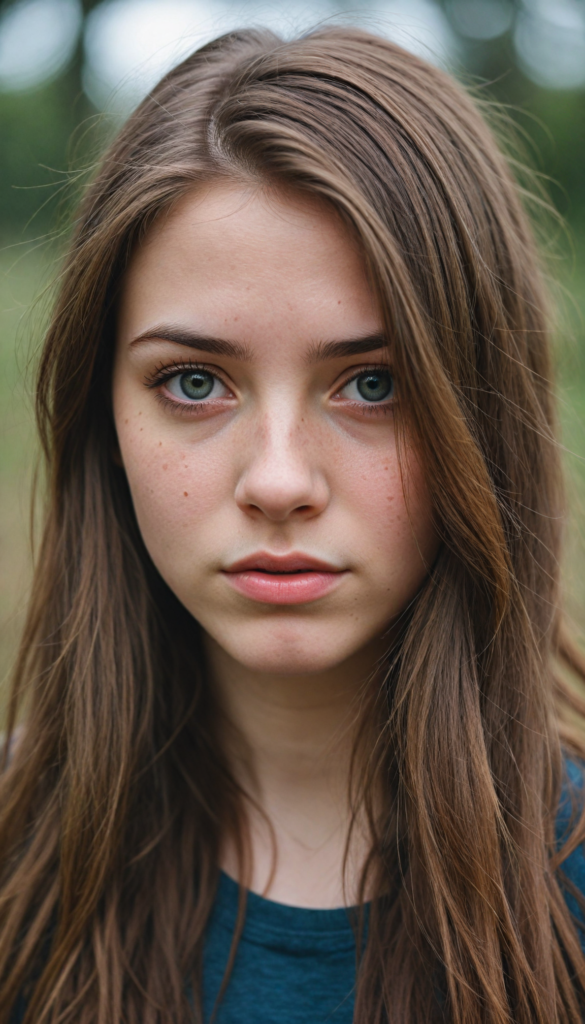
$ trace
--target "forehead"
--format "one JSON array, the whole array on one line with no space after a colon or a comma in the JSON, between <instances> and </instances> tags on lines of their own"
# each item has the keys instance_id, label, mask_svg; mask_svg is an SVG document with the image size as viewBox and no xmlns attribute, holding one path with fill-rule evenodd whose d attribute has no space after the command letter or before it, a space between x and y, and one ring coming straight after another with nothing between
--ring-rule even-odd
<instances>
[{"instance_id":1,"label":"forehead","mask_svg":"<svg viewBox=\"0 0 585 1024\"><path fill-rule=\"evenodd\" d=\"M184 198L155 224L133 256L123 282L119 316L120 341L150 329L159 322L170 322L249 343L266 336L291 334L312 342L351 333L361 334L378 326L377 305L366 275L362 253L336 212L314 198L221 184Z\"/></svg>"}]
</instances>

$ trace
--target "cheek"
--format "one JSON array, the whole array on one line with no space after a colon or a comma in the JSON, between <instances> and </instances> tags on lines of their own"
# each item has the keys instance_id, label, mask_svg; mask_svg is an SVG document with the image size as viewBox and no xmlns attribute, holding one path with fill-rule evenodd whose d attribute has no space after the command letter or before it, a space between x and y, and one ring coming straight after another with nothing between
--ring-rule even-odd
<instances>
[{"instance_id":1,"label":"cheek","mask_svg":"<svg viewBox=\"0 0 585 1024\"><path fill-rule=\"evenodd\" d=\"M353 496L356 519L361 525L361 533L368 546L368 558L377 583L392 593L395 600L406 602L412 597L424 579L438 551L439 541L434 525L432 505L422 469L411 450L405 454L402 474L396 450L386 455L380 455L362 467L354 483Z\"/></svg>"},{"instance_id":2,"label":"cheek","mask_svg":"<svg viewBox=\"0 0 585 1024\"><path fill-rule=\"evenodd\" d=\"M151 423L140 409L133 411L124 403L125 415L116 419L119 447L130 490L139 527L146 546L157 567L164 572L169 554L182 550L188 537L191 548L194 538L205 525L212 521L225 493L229 471L219 451L199 448L196 459L189 444L178 443L175 436L170 437L159 423Z\"/></svg>"},{"instance_id":3,"label":"cheek","mask_svg":"<svg viewBox=\"0 0 585 1024\"><path fill-rule=\"evenodd\" d=\"M160 441L155 452L143 455L133 447L128 451L121 446L124 463L139 525L145 544L155 560L157 551L174 549L188 538L192 547L194 537L212 519L223 494L222 468L216 461L211 465L199 457L194 467L188 450L177 449L176 445L167 449Z\"/></svg>"},{"instance_id":4,"label":"cheek","mask_svg":"<svg viewBox=\"0 0 585 1024\"><path fill-rule=\"evenodd\" d=\"M163 443L156 454L147 454L142 459L133 447L129 450L121 446L123 460L139 524L147 547L171 544L176 539L182 539L187 530L204 523L213 514L217 500L217 491L209 474L205 474L205 466L200 463L195 473L189 465L189 453L175 450L166 451ZM200 477L207 477L207 485L201 488Z\"/></svg>"}]
</instances>

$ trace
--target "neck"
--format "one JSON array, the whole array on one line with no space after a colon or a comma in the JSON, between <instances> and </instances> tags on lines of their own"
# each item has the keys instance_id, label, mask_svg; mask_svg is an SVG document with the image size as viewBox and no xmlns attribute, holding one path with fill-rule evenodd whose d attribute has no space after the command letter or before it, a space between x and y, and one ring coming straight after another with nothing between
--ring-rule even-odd
<instances>
[{"instance_id":1,"label":"neck","mask_svg":"<svg viewBox=\"0 0 585 1024\"><path fill-rule=\"evenodd\" d=\"M226 720L225 741L235 778L250 799L246 806L251 858L250 877L244 880L254 890L277 901L302 906L338 906L353 900L365 852L365 831L358 826L353 830L344 879L343 867L351 815L349 800L350 764L360 720L367 682L375 668L377 649L320 674L281 675L254 672L237 662L207 637L207 652L212 675ZM241 873L234 844L226 841L222 867L235 878Z\"/></svg>"}]
</instances>

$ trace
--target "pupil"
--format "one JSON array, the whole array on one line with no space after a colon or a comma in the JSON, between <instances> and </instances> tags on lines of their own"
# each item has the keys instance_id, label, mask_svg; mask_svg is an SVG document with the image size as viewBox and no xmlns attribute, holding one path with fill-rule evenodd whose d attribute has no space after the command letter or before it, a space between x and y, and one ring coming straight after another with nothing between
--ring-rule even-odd
<instances>
[{"instance_id":1,"label":"pupil","mask_svg":"<svg viewBox=\"0 0 585 1024\"><path fill-rule=\"evenodd\" d=\"M371 372L361 375L357 380L357 387L360 394L363 398L369 401L378 402L390 397L393 391L393 381L391 375L387 372L384 371L380 372Z\"/></svg>"},{"instance_id":2,"label":"pupil","mask_svg":"<svg viewBox=\"0 0 585 1024\"><path fill-rule=\"evenodd\" d=\"M212 375L208 373L200 371L193 371L181 374L180 385L183 392L188 398L195 399L202 399L208 397L212 390L214 381Z\"/></svg>"}]
</instances>

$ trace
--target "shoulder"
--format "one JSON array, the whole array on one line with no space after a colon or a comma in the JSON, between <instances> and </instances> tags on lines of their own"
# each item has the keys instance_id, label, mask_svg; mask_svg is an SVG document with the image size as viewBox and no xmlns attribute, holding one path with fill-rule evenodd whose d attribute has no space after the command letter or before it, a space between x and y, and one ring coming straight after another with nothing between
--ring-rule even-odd
<instances>
[{"instance_id":1,"label":"shoulder","mask_svg":"<svg viewBox=\"0 0 585 1024\"><path fill-rule=\"evenodd\" d=\"M557 849L568 840L579 817L582 812L585 801L585 762L565 756L563 760L563 775L560 799L556 815L555 830Z\"/></svg>"},{"instance_id":2,"label":"shoulder","mask_svg":"<svg viewBox=\"0 0 585 1024\"><path fill-rule=\"evenodd\" d=\"M570 839L582 813L585 803L585 762L565 756L564 763L564 775L555 824L556 847L558 851ZM562 862L559 868L563 875L558 879L564 890L565 899L570 910L585 926L585 918L581 909L572 893L572 887L585 897L585 846L581 842ZM562 884L565 880L569 882L568 888Z\"/></svg>"}]
</instances>

